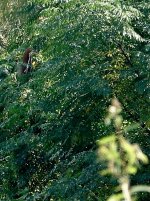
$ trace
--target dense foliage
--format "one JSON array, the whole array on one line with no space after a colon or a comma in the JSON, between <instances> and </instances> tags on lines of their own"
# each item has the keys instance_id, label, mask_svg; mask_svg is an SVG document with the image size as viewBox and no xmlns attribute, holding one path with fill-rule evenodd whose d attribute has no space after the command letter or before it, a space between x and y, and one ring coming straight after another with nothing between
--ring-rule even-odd
<instances>
[{"instance_id":1,"label":"dense foliage","mask_svg":"<svg viewBox=\"0 0 150 201\"><path fill-rule=\"evenodd\" d=\"M150 15L150 6L148 1L138 1L110 0L106 1L94 0L29 0L1 0L0 22L1 26L0 35L0 120L0 200L10 201L34 200L38 201L59 200L63 201L88 200L106 200L113 192L116 181L110 177L101 176L98 171L105 166L97 162L96 149L96 140L108 135L114 131L112 127L105 127L104 122L107 108L112 97L118 97L123 107L124 126L134 123L136 130L125 133L130 142L138 142L145 153L150 156L150 78ZM21 59L23 52L28 47L33 47L38 53L34 56L33 72L19 77L16 72L17 61ZM139 183L148 184L150 180L150 171L147 165L141 167L140 172L131 179L133 184ZM139 201L148 200L148 193L136 196Z\"/></svg>"}]
</instances>

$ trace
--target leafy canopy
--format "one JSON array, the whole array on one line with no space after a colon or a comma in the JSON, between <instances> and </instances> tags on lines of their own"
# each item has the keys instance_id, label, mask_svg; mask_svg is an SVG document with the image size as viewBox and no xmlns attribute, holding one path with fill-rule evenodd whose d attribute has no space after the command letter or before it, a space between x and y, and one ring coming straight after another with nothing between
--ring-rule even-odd
<instances>
[{"instance_id":1,"label":"leafy canopy","mask_svg":"<svg viewBox=\"0 0 150 201\"><path fill-rule=\"evenodd\" d=\"M149 154L150 103L150 80L149 67L150 54L149 36L150 30L149 15L150 7L147 1L122 1L110 0L106 1L94 0L66 0L62 1L32 0L21 0L17 1L9 0L1 0L0 22L1 26L0 39L0 46L2 54L0 56L0 113L1 125L0 144L1 162L0 166L1 200L98 200L96 199L106 200L113 190L115 180L98 175L98 170L104 166L96 162L95 152L96 148L95 141L113 131L113 128L106 128L103 122L110 99L114 96L118 97L123 106L125 119L124 126L133 123L140 123L135 132L132 131L125 133L131 142L139 142L145 152ZM39 52L33 59L35 63L33 73L18 77L16 73L16 60L20 60L26 47L32 47ZM142 178L142 183L149 182L149 169L143 167L138 175L132 179L135 184ZM146 199L143 194L142 200Z\"/></svg>"}]
</instances>

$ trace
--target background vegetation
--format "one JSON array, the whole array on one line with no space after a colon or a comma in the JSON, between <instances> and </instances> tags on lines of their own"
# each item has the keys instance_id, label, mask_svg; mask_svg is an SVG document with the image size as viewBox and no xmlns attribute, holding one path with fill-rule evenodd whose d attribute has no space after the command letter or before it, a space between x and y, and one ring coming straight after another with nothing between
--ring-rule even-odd
<instances>
[{"instance_id":1,"label":"background vegetation","mask_svg":"<svg viewBox=\"0 0 150 201\"><path fill-rule=\"evenodd\" d=\"M107 109L113 96L121 101L123 111L122 115L124 120L122 126L126 138L132 143L138 143L145 154L150 157L150 33L150 6L148 1L131 0L127 1L121 0L56 0L0 0L0 52L0 135L0 201L47 201L51 200L70 201L93 201L97 200L104 201L115 191L116 180L109 176L103 176L98 172L104 168L106 164L97 161L97 148L96 141L114 132L113 126L105 126L104 121ZM21 61L23 51L30 46L39 53L33 59L33 69L32 73L18 77L16 72L17 61ZM142 165L139 172L131 178L131 184L150 184L150 170L148 165ZM137 195L136 199L142 201L148 200L148 193Z\"/></svg>"}]
</instances>

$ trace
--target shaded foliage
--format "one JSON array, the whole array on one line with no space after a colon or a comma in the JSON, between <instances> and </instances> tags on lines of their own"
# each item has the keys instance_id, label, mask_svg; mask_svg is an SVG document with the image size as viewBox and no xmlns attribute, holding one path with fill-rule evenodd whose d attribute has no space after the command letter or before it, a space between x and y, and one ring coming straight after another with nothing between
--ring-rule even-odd
<instances>
[{"instance_id":1,"label":"shaded foliage","mask_svg":"<svg viewBox=\"0 0 150 201\"><path fill-rule=\"evenodd\" d=\"M7 64L9 73L0 80L0 103L1 133L0 137L1 147L0 166L1 200L99 200L106 200L113 190L114 179L102 177L98 174L99 166L96 161L95 152L96 148L95 141L101 137L106 135L114 129L104 127L103 121L111 98L117 95L123 106L125 119L127 119L126 125L132 122L139 123L137 130L126 134L130 141L139 143L145 152L149 156L150 103L149 99L150 93L149 61L150 59L148 14L150 7L145 1L87 1L83 0L57 1L36 0L28 1L20 1L2 0L0 4L5 8L1 14L2 34L7 40L6 48L0 58L0 70L3 71L3 65ZM38 55L34 58L36 63L33 72L18 78L16 74L16 60L20 58L25 48L30 46L38 51ZM147 167L143 167L138 175L132 181L137 184L141 178L143 183L149 183L149 172Z\"/></svg>"}]
</instances>

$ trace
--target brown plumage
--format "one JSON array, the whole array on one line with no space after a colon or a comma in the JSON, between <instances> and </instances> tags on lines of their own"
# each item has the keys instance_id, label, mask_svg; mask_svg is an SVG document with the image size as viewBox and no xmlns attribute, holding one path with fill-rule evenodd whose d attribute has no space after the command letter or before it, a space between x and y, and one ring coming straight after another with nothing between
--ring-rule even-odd
<instances>
[{"instance_id":1,"label":"brown plumage","mask_svg":"<svg viewBox=\"0 0 150 201\"><path fill-rule=\"evenodd\" d=\"M22 60L22 64L19 66L18 73L20 75L25 74L31 71L31 69L32 61L30 53L32 52L32 49L31 48L27 48L24 53Z\"/></svg>"},{"instance_id":2,"label":"brown plumage","mask_svg":"<svg viewBox=\"0 0 150 201\"><path fill-rule=\"evenodd\" d=\"M32 49L31 48L27 48L23 56L23 60L22 58L24 64L25 62L27 64L29 59L29 55L32 51Z\"/></svg>"}]
</instances>

